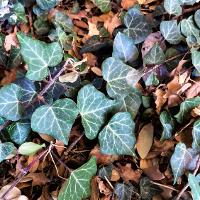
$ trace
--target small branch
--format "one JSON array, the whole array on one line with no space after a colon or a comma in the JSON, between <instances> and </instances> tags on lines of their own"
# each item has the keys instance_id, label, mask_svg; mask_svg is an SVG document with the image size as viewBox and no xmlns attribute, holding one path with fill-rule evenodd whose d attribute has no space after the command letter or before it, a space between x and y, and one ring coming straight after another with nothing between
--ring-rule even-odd
<instances>
[{"instance_id":1,"label":"small branch","mask_svg":"<svg viewBox=\"0 0 200 200\"><path fill-rule=\"evenodd\" d=\"M178 190L170 186L165 185L152 181L150 182L153 183L155 185L166 188L170 190L178 192Z\"/></svg>"},{"instance_id":2,"label":"small branch","mask_svg":"<svg viewBox=\"0 0 200 200\"><path fill-rule=\"evenodd\" d=\"M180 192L176 199L174 200L179 200L183 194L187 189L189 187L189 183L188 182ZM200 167L200 154L195 168L195 169L193 173L194 177L196 175Z\"/></svg>"}]
</instances>

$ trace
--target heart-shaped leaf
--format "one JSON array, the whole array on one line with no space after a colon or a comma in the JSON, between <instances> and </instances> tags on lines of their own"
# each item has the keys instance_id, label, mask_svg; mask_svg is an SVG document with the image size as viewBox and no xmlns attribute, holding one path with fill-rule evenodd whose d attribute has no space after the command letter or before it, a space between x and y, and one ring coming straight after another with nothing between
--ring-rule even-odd
<instances>
[{"instance_id":1,"label":"heart-shaped leaf","mask_svg":"<svg viewBox=\"0 0 200 200\"><path fill-rule=\"evenodd\" d=\"M29 122L23 121L25 122L21 121L23 122L17 122L12 124L8 127L8 131L11 139L12 139L12 141L18 144L21 144L25 142L31 130L31 126Z\"/></svg>"},{"instance_id":2,"label":"heart-shaped leaf","mask_svg":"<svg viewBox=\"0 0 200 200\"><path fill-rule=\"evenodd\" d=\"M179 0L164 0L164 7L167 12L172 15L176 15L177 16L182 14L182 6L181 8Z\"/></svg>"},{"instance_id":3,"label":"heart-shaped leaf","mask_svg":"<svg viewBox=\"0 0 200 200\"><path fill-rule=\"evenodd\" d=\"M175 150L170 160L170 165L171 163L172 170L174 177L174 184L177 182L178 178L182 176L184 173L186 169L193 170L196 166L196 161L192 168L191 167L191 163L198 160L198 157L197 152L192 149L191 148L187 149L185 144L183 143L178 143L175 148Z\"/></svg>"},{"instance_id":4,"label":"heart-shaped leaf","mask_svg":"<svg viewBox=\"0 0 200 200\"><path fill-rule=\"evenodd\" d=\"M42 80L48 75L49 71L48 67L53 67L60 63L62 61L63 53L59 43L56 42L48 44L44 42L38 40L32 39L33 38L27 36L22 33L18 33L17 36L19 40L21 47L21 53L24 59L24 60L28 65L28 71L26 75L30 80L35 80L39 81Z\"/></svg>"},{"instance_id":5,"label":"heart-shaped leaf","mask_svg":"<svg viewBox=\"0 0 200 200\"><path fill-rule=\"evenodd\" d=\"M93 156L90 160L79 168L72 172L69 178L64 184L61 189L59 193L58 200L79 200L86 199L90 194L90 181L93 175L94 176L96 174L97 168L96 164L96 160Z\"/></svg>"},{"instance_id":6,"label":"heart-shaped leaf","mask_svg":"<svg viewBox=\"0 0 200 200\"><path fill-rule=\"evenodd\" d=\"M70 99L65 98L67 99L61 99L56 101L51 105L47 105L41 106L35 110L35 111L32 116L31 121L31 126L32 130L37 132L40 133L44 133L49 135L57 139L58 140L63 141L66 145L68 142L68 140L71 129L74 122L78 114L78 110L76 104Z\"/></svg>"},{"instance_id":7,"label":"heart-shaped leaf","mask_svg":"<svg viewBox=\"0 0 200 200\"><path fill-rule=\"evenodd\" d=\"M163 111L160 115L160 121L163 127L163 130L162 135L160 140L163 141L171 138L172 136L172 132L174 127L174 123L173 119L167 111Z\"/></svg>"},{"instance_id":8,"label":"heart-shaped leaf","mask_svg":"<svg viewBox=\"0 0 200 200\"><path fill-rule=\"evenodd\" d=\"M127 29L124 30L125 35L126 34L134 40L134 44L137 44L143 42L148 35L152 32L151 28L144 15L142 15L140 11L138 9L134 8L130 9L129 9L124 18L124 23L127 28Z\"/></svg>"},{"instance_id":9,"label":"heart-shaped leaf","mask_svg":"<svg viewBox=\"0 0 200 200\"><path fill-rule=\"evenodd\" d=\"M3 162L1 161L14 157L12 156L16 154L16 149L14 145L12 145L14 144L10 142L6 142L4 143L0 143L0 162Z\"/></svg>"},{"instance_id":10,"label":"heart-shaped leaf","mask_svg":"<svg viewBox=\"0 0 200 200\"><path fill-rule=\"evenodd\" d=\"M104 13L110 11L111 9L111 1L109 0L92 0L97 7Z\"/></svg>"},{"instance_id":11,"label":"heart-shaped leaf","mask_svg":"<svg viewBox=\"0 0 200 200\"><path fill-rule=\"evenodd\" d=\"M179 123L181 123L185 120L189 118L190 115L189 114L192 109L199 105L200 105L200 97L194 97L196 98L187 99L183 102L181 103L180 108L180 109L179 113L175 115L175 117Z\"/></svg>"},{"instance_id":12,"label":"heart-shaped leaf","mask_svg":"<svg viewBox=\"0 0 200 200\"><path fill-rule=\"evenodd\" d=\"M182 36L180 32L180 30L177 25L177 20L172 20L170 21L162 21L160 25L160 30L164 38L171 44L177 44L182 40Z\"/></svg>"},{"instance_id":13,"label":"heart-shaped leaf","mask_svg":"<svg viewBox=\"0 0 200 200\"><path fill-rule=\"evenodd\" d=\"M200 187L198 178L193 175L194 174L189 174L188 178L188 182L191 189L193 200L199 200L200 196Z\"/></svg>"},{"instance_id":14,"label":"heart-shaped leaf","mask_svg":"<svg viewBox=\"0 0 200 200\"><path fill-rule=\"evenodd\" d=\"M156 43L147 53L144 57L143 60L144 63L147 64L161 64L165 62L165 55L162 49L158 43Z\"/></svg>"},{"instance_id":15,"label":"heart-shaped leaf","mask_svg":"<svg viewBox=\"0 0 200 200\"><path fill-rule=\"evenodd\" d=\"M24 110L21 102L22 94L22 88L15 84L10 84L5 86L0 89L0 116L5 118L8 120L16 121L20 119L22 116L23 110Z\"/></svg>"},{"instance_id":16,"label":"heart-shaped leaf","mask_svg":"<svg viewBox=\"0 0 200 200\"><path fill-rule=\"evenodd\" d=\"M118 58L125 62L133 61L137 59L139 54L138 50L134 43L134 40L126 35L120 32L116 35L116 36L114 40L113 49L112 57Z\"/></svg>"},{"instance_id":17,"label":"heart-shaped leaf","mask_svg":"<svg viewBox=\"0 0 200 200\"><path fill-rule=\"evenodd\" d=\"M99 134L98 139L99 137L100 149L103 154L122 155L135 155L134 150L134 146L136 141L135 137L134 132L135 125L131 117L130 113L126 112L119 112L113 116L109 122L103 129Z\"/></svg>"},{"instance_id":18,"label":"heart-shaped leaf","mask_svg":"<svg viewBox=\"0 0 200 200\"><path fill-rule=\"evenodd\" d=\"M200 9L196 11L194 17L195 22L200 29Z\"/></svg>"},{"instance_id":19,"label":"heart-shaped leaf","mask_svg":"<svg viewBox=\"0 0 200 200\"><path fill-rule=\"evenodd\" d=\"M36 0L37 3L39 7L43 10L49 10L54 7L56 6L57 1L55 0Z\"/></svg>"},{"instance_id":20,"label":"heart-shaped leaf","mask_svg":"<svg viewBox=\"0 0 200 200\"><path fill-rule=\"evenodd\" d=\"M104 80L108 81L107 82L107 86L106 86L109 96L114 98L118 97L122 97L127 95L133 91L134 86L140 79L142 75L141 71L135 69L125 64L120 60L112 57L110 57L105 60L102 65L102 72Z\"/></svg>"},{"instance_id":21,"label":"heart-shaped leaf","mask_svg":"<svg viewBox=\"0 0 200 200\"><path fill-rule=\"evenodd\" d=\"M192 134L193 139L192 148L199 152L200 150L200 120L198 120L194 123L193 127Z\"/></svg>"},{"instance_id":22,"label":"heart-shaped leaf","mask_svg":"<svg viewBox=\"0 0 200 200\"><path fill-rule=\"evenodd\" d=\"M115 104L115 101L108 99L104 94L100 92L93 86L89 84L88 84L81 89L78 94L77 101L77 106L79 110L82 119L82 123L85 130L86 137L90 139L94 139L97 135L101 128L105 122L107 115L111 110Z\"/></svg>"}]
</instances>

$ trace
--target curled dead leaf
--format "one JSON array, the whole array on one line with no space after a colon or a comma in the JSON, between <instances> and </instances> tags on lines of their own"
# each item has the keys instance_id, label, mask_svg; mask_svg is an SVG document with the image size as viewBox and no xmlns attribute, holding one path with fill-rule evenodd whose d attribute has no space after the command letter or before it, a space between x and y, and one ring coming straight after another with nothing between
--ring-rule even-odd
<instances>
[{"instance_id":1,"label":"curled dead leaf","mask_svg":"<svg viewBox=\"0 0 200 200\"><path fill-rule=\"evenodd\" d=\"M159 89L156 89L155 94L156 99L155 103L156 105L156 109L157 113L160 113L162 107L165 103L167 100L167 99L163 97L165 94L165 92L161 89L157 88Z\"/></svg>"},{"instance_id":2,"label":"curled dead leaf","mask_svg":"<svg viewBox=\"0 0 200 200\"><path fill-rule=\"evenodd\" d=\"M78 79L79 75L79 73L75 71L73 71L68 73L67 73L59 77L59 81L62 83L68 83L66 82L73 83Z\"/></svg>"}]
</instances>

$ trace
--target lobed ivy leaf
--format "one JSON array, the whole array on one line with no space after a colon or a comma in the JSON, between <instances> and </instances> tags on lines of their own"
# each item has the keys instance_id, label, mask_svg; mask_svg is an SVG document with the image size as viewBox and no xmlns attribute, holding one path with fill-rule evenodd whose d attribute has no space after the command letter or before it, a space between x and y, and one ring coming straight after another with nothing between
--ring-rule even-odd
<instances>
[{"instance_id":1,"label":"lobed ivy leaf","mask_svg":"<svg viewBox=\"0 0 200 200\"><path fill-rule=\"evenodd\" d=\"M104 94L99 91L93 86L89 84L83 87L78 93L77 102L77 106L79 110L82 119L82 123L85 130L86 137L89 139L94 139L97 135L101 128L105 122L107 117L107 115L111 110L115 104L115 101L108 99Z\"/></svg>"},{"instance_id":2,"label":"lobed ivy leaf","mask_svg":"<svg viewBox=\"0 0 200 200\"><path fill-rule=\"evenodd\" d=\"M90 160L79 168L72 172L69 178L64 184L61 189L58 196L58 200L81 200L87 198L90 194L90 181L93 175L94 176L96 174L97 170L96 160L93 156Z\"/></svg>"},{"instance_id":3,"label":"lobed ivy leaf","mask_svg":"<svg viewBox=\"0 0 200 200\"><path fill-rule=\"evenodd\" d=\"M13 11L16 16L18 21L20 22L27 23L28 22L26 18L26 15L24 7L21 3L18 2L14 4L13 7Z\"/></svg>"},{"instance_id":4,"label":"lobed ivy leaf","mask_svg":"<svg viewBox=\"0 0 200 200\"><path fill-rule=\"evenodd\" d=\"M190 174L189 174L188 178L188 182L191 189L193 200L199 200L200 196L200 188L199 181L197 177L194 176L196 175Z\"/></svg>"},{"instance_id":5,"label":"lobed ivy leaf","mask_svg":"<svg viewBox=\"0 0 200 200\"><path fill-rule=\"evenodd\" d=\"M14 145L12 145L14 144L10 142L6 142L4 143L0 143L0 162L2 162L2 161L10 158L14 156L13 155L17 154L16 153L16 149Z\"/></svg>"},{"instance_id":6,"label":"lobed ivy leaf","mask_svg":"<svg viewBox=\"0 0 200 200\"><path fill-rule=\"evenodd\" d=\"M118 200L130 200L132 199L132 195L134 192L134 188L132 184L131 183L125 184L127 183L117 183L115 186L115 192L118 198Z\"/></svg>"},{"instance_id":7,"label":"lobed ivy leaf","mask_svg":"<svg viewBox=\"0 0 200 200\"><path fill-rule=\"evenodd\" d=\"M101 12L105 13L110 11L111 9L111 1L109 0L92 0L95 5L101 10Z\"/></svg>"},{"instance_id":8,"label":"lobed ivy leaf","mask_svg":"<svg viewBox=\"0 0 200 200\"><path fill-rule=\"evenodd\" d=\"M199 73L200 71L200 51L194 50L196 49L191 49L191 53L192 63L197 70Z\"/></svg>"},{"instance_id":9,"label":"lobed ivy leaf","mask_svg":"<svg viewBox=\"0 0 200 200\"><path fill-rule=\"evenodd\" d=\"M196 98L187 99L183 102L181 103L179 112L177 112L179 113L175 115L176 120L180 123L181 123L185 120L189 118L190 115L189 114L193 108L194 108L199 105L200 105L200 97L194 97Z\"/></svg>"},{"instance_id":10,"label":"lobed ivy leaf","mask_svg":"<svg viewBox=\"0 0 200 200\"><path fill-rule=\"evenodd\" d=\"M195 122L193 126L192 133L193 140L192 144L192 148L199 152L200 150L200 120L199 120L195 121Z\"/></svg>"},{"instance_id":11,"label":"lobed ivy leaf","mask_svg":"<svg viewBox=\"0 0 200 200\"><path fill-rule=\"evenodd\" d=\"M102 74L105 81L106 79L107 83L106 88L109 95L109 96L114 98L121 97L125 96L132 92L135 84L139 81L142 75L141 71L135 69L125 64L120 60L112 57L110 57L105 60L104 61L102 65Z\"/></svg>"},{"instance_id":12,"label":"lobed ivy leaf","mask_svg":"<svg viewBox=\"0 0 200 200\"><path fill-rule=\"evenodd\" d=\"M137 92L133 92L129 94L128 95L123 97L118 100L117 109L117 111L124 112L129 112L134 120L134 118L135 118L137 114L139 109L142 102L141 98L141 94L140 94Z\"/></svg>"},{"instance_id":13,"label":"lobed ivy leaf","mask_svg":"<svg viewBox=\"0 0 200 200\"><path fill-rule=\"evenodd\" d=\"M162 21L160 25L160 30L162 34L165 39L166 40L171 44L177 44L182 40L182 36L180 32L180 30L177 24L177 20L172 20L170 21Z\"/></svg>"},{"instance_id":14,"label":"lobed ivy leaf","mask_svg":"<svg viewBox=\"0 0 200 200\"><path fill-rule=\"evenodd\" d=\"M130 8L132 9L129 9L124 18L124 23L127 28L127 29L124 30L125 35L126 34L133 39L134 43L137 44L143 42L146 38L152 31L151 28L144 15L143 16L139 10L135 8Z\"/></svg>"},{"instance_id":15,"label":"lobed ivy leaf","mask_svg":"<svg viewBox=\"0 0 200 200\"><path fill-rule=\"evenodd\" d=\"M134 133L135 124L132 119L130 113L126 112L119 112L113 116L109 122L103 129L99 134L98 138L99 140L100 145L100 149L103 154L120 155L129 155L133 156L135 155L134 148L136 141Z\"/></svg>"},{"instance_id":16,"label":"lobed ivy leaf","mask_svg":"<svg viewBox=\"0 0 200 200\"><path fill-rule=\"evenodd\" d=\"M49 10L55 7L57 2L56 0L36 0L38 6L43 10Z\"/></svg>"},{"instance_id":17,"label":"lobed ivy leaf","mask_svg":"<svg viewBox=\"0 0 200 200\"><path fill-rule=\"evenodd\" d=\"M23 144L26 140L28 138L29 134L31 131L31 126L30 122L22 121L21 122L17 122L12 124L8 127L8 131L11 139L12 141L18 144Z\"/></svg>"},{"instance_id":18,"label":"lobed ivy leaf","mask_svg":"<svg viewBox=\"0 0 200 200\"><path fill-rule=\"evenodd\" d=\"M31 126L32 130L37 132L40 133L44 133L49 135L65 143L66 144L68 144L68 140L71 129L74 122L78 114L78 110L76 104L70 99L64 98L66 99L61 99L56 101L51 105L43 105L36 109L31 118Z\"/></svg>"},{"instance_id":19,"label":"lobed ivy leaf","mask_svg":"<svg viewBox=\"0 0 200 200\"><path fill-rule=\"evenodd\" d=\"M160 115L160 121L163 127L163 130L162 135L160 140L163 141L171 138L172 137L172 133L174 126L174 121L173 119L167 111L163 111Z\"/></svg>"},{"instance_id":20,"label":"lobed ivy leaf","mask_svg":"<svg viewBox=\"0 0 200 200\"><path fill-rule=\"evenodd\" d=\"M165 9L169 14L178 16L182 14L182 8L180 4L180 1L182 0L164 0L164 7Z\"/></svg>"},{"instance_id":21,"label":"lobed ivy leaf","mask_svg":"<svg viewBox=\"0 0 200 200\"><path fill-rule=\"evenodd\" d=\"M194 169L196 166L196 161L198 160L198 156L196 151L192 149L191 148L187 149L185 144L183 143L178 143L175 148L175 150L170 160L170 165L171 163L172 170L174 177L174 184L177 182L178 178L182 176L187 169L190 170L194 170Z\"/></svg>"},{"instance_id":22,"label":"lobed ivy leaf","mask_svg":"<svg viewBox=\"0 0 200 200\"><path fill-rule=\"evenodd\" d=\"M143 59L143 62L146 64L161 64L165 62L165 55L162 49L158 43L156 43L145 55Z\"/></svg>"},{"instance_id":23,"label":"lobed ivy leaf","mask_svg":"<svg viewBox=\"0 0 200 200\"><path fill-rule=\"evenodd\" d=\"M137 48L134 43L134 40L126 35L120 32L118 32L114 40L113 49L112 57L118 58L125 62L129 62L134 61L138 58L139 53Z\"/></svg>"},{"instance_id":24,"label":"lobed ivy leaf","mask_svg":"<svg viewBox=\"0 0 200 200\"><path fill-rule=\"evenodd\" d=\"M187 37L192 35L196 37L199 37L200 31L195 25L194 23L193 16L191 16L186 19L181 20L180 25L182 34L186 36Z\"/></svg>"},{"instance_id":25,"label":"lobed ivy leaf","mask_svg":"<svg viewBox=\"0 0 200 200\"><path fill-rule=\"evenodd\" d=\"M200 9L196 11L194 15L194 19L196 24L197 24L198 28L200 28Z\"/></svg>"},{"instance_id":26,"label":"lobed ivy leaf","mask_svg":"<svg viewBox=\"0 0 200 200\"><path fill-rule=\"evenodd\" d=\"M0 116L5 118L8 120L16 121L22 118L23 110L24 110L22 104L21 100L22 96L22 88L17 85L13 83L5 86L0 89Z\"/></svg>"},{"instance_id":27,"label":"lobed ivy leaf","mask_svg":"<svg viewBox=\"0 0 200 200\"><path fill-rule=\"evenodd\" d=\"M21 48L21 53L24 59L24 60L28 65L28 71L26 75L30 80L35 80L39 81L42 80L48 75L49 71L48 67L53 67L60 63L62 60L63 54L62 49L59 44L59 43L56 42L48 44L44 42L38 40L32 39L33 38L27 36L22 33L17 33L17 36L19 40Z\"/></svg>"}]
</instances>

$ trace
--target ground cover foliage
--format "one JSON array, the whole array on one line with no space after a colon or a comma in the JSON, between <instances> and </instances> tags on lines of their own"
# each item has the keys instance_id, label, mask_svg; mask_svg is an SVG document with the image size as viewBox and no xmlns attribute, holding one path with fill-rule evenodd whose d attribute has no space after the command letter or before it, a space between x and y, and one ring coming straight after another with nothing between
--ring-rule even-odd
<instances>
[{"instance_id":1,"label":"ground cover foliage","mask_svg":"<svg viewBox=\"0 0 200 200\"><path fill-rule=\"evenodd\" d=\"M84 199L99 200L123 200L142 199L146 200L175 199L200 199L200 96L200 0L78 0L74 1L68 0L0 0L0 7L0 193L0 199L8 200L15 199L21 200L29 199L44 200L48 199L69 200L80 200Z\"/></svg>"}]
</instances>

